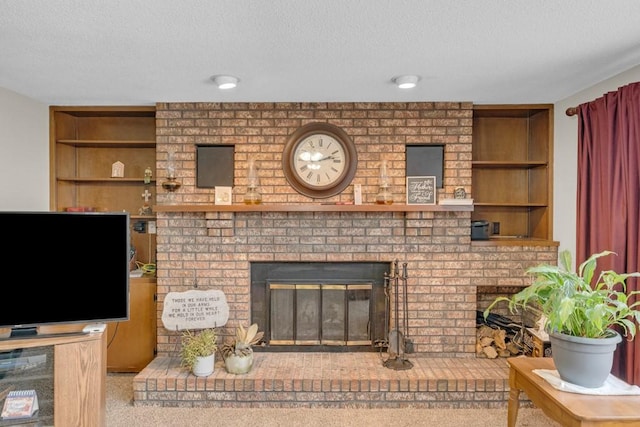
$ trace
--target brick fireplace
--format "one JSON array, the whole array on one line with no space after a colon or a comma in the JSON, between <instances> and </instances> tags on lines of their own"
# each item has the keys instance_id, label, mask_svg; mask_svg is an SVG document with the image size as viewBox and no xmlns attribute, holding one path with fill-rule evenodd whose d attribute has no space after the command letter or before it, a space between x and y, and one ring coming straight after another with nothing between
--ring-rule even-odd
<instances>
[{"instance_id":1,"label":"brick fireplace","mask_svg":"<svg viewBox=\"0 0 640 427\"><path fill-rule=\"evenodd\" d=\"M251 263L262 262L387 262L394 259L406 262L411 273L407 281L409 329L416 352L435 357L475 357L475 312L496 294L524 284L523 272L528 266L557 260L557 247L532 243L497 246L470 240L470 211L428 210L421 212L302 211L220 212L205 209L215 201L214 189L196 187L196 145L234 145L234 169L233 204L241 204L247 181L247 163L252 158L258 166L264 205L315 205L352 201L352 187L331 198L314 200L299 194L287 183L282 171L282 152L288 136L300 126L311 121L328 121L341 127L354 139L358 153L358 169L353 183L362 184L363 204L375 203L379 163L386 159L395 203L404 203L405 159L406 146L413 144L445 144L443 188L438 189L438 198L452 197L455 188L462 187L472 196L471 180L472 102L418 103L157 103L157 204L186 207L157 212L158 310L166 293L199 287L221 289L226 295L230 306L229 331L239 322L247 324L251 321ZM169 152L182 185L176 193L167 193L159 186L166 176ZM176 334L165 330L158 321L158 355L169 355L175 348ZM229 334L228 329L222 328L221 335Z\"/></svg>"},{"instance_id":2,"label":"brick fireplace","mask_svg":"<svg viewBox=\"0 0 640 427\"><path fill-rule=\"evenodd\" d=\"M507 369L502 362L476 359L476 311L485 307L497 294L512 293L525 283L524 271L528 266L557 260L557 246L544 242L494 244L470 240L470 210L432 206L419 211L340 210L339 205L353 200L353 187L328 199L311 199L298 193L287 183L282 170L282 152L288 136L303 124L314 121L327 121L343 128L355 142L359 163L353 183L362 185L363 205L375 204L379 164L386 159L395 206L405 203L405 147L412 144L444 144L443 186L437 190L437 198L452 197L456 187L462 187L471 195L472 102L420 102L410 103L157 103L157 231L158 357L134 380L134 399L139 405L170 406L286 406L429 407L494 407L503 405L508 392ZM165 294L197 288L223 290L230 308L228 325L219 329L223 340L238 323L249 324L256 316L254 308L266 301L252 291L251 267L263 263L388 263L396 259L407 266L407 315L415 368L400 374L380 366L381 356L374 352L348 353L304 352L262 353L253 371L241 381L219 368L209 379L197 380L183 371L174 357L179 334L164 329L160 320ZM258 164L264 210L256 211L214 209L215 189L196 186L196 145L232 145L234 149L233 205L242 205L247 183L247 164L251 158ZM182 186L174 193L166 193L161 187L170 159ZM310 209L285 209L286 205Z\"/></svg>"}]
</instances>

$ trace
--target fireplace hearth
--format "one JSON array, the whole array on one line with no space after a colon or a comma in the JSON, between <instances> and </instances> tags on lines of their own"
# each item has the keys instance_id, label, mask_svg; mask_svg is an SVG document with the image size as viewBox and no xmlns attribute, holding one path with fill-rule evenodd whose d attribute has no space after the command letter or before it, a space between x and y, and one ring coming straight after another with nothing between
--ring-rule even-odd
<instances>
[{"instance_id":1,"label":"fireplace hearth","mask_svg":"<svg viewBox=\"0 0 640 427\"><path fill-rule=\"evenodd\" d=\"M385 284L385 274L389 273L390 263L378 262L256 262L251 264L251 317L265 332L265 345L261 349L265 351L325 351L329 352L374 351L386 346L389 320L389 306Z\"/></svg>"}]
</instances>

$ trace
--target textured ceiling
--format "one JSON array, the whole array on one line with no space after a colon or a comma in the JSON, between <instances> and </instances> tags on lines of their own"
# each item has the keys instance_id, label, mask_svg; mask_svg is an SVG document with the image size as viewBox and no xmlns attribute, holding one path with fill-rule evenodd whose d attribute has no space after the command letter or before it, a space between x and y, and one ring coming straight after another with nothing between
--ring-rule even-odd
<instances>
[{"instance_id":1,"label":"textured ceiling","mask_svg":"<svg viewBox=\"0 0 640 427\"><path fill-rule=\"evenodd\" d=\"M640 1L636 0L315 0L25 0L0 0L0 86L50 105L151 105L157 102L310 102L469 101L477 103L553 103L640 64ZM241 80L238 88L220 92L210 79L215 74L233 74ZM411 91L397 89L390 80L400 74L420 75L419 86Z\"/></svg>"}]
</instances>

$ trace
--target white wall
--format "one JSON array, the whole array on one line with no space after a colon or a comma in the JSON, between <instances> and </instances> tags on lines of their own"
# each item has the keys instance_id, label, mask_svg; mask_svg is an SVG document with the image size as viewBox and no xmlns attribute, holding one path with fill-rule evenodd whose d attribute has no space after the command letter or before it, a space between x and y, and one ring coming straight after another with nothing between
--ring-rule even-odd
<instances>
[{"instance_id":1,"label":"white wall","mask_svg":"<svg viewBox=\"0 0 640 427\"><path fill-rule=\"evenodd\" d=\"M8 90L0 88L0 210L49 210L49 129L48 106Z\"/></svg>"},{"instance_id":2,"label":"white wall","mask_svg":"<svg viewBox=\"0 0 640 427\"><path fill-rule=\"evenodd\" d=\"M602 97L605 93L617 90L621 86L640 81L640 65L612 78L593 86L555 104L554 109L554 203L554 223L553 228L554 240L560 242L559 250L568 249L574 256L576 251L576 204L577 182L577 143L578 121L577 116L566 116L566 109Z\"/></svg>"}]
</instances>

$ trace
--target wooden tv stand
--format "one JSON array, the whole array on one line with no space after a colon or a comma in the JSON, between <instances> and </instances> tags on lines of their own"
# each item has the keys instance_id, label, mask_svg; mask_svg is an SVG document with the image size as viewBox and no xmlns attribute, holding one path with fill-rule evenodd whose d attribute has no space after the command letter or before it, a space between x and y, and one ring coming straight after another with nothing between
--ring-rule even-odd
<instances>
[{"instance_id":1,"label":"wooden tv stand","mask_svg":"<svg viewBox=\"0 0 640 427\"><path fill-rule=\"evenodd\" d=\"M54 362L53 382L54 386L54 426L61 426L103 427L105 423L106 399L106 332L92 333L82 333L81 329L83 325L72 327L51 327L39 329L42 336L6 339L0 340L0 351L8 351L16 349L49 346L53 346Z\"/></svg>"}]
</instances>

